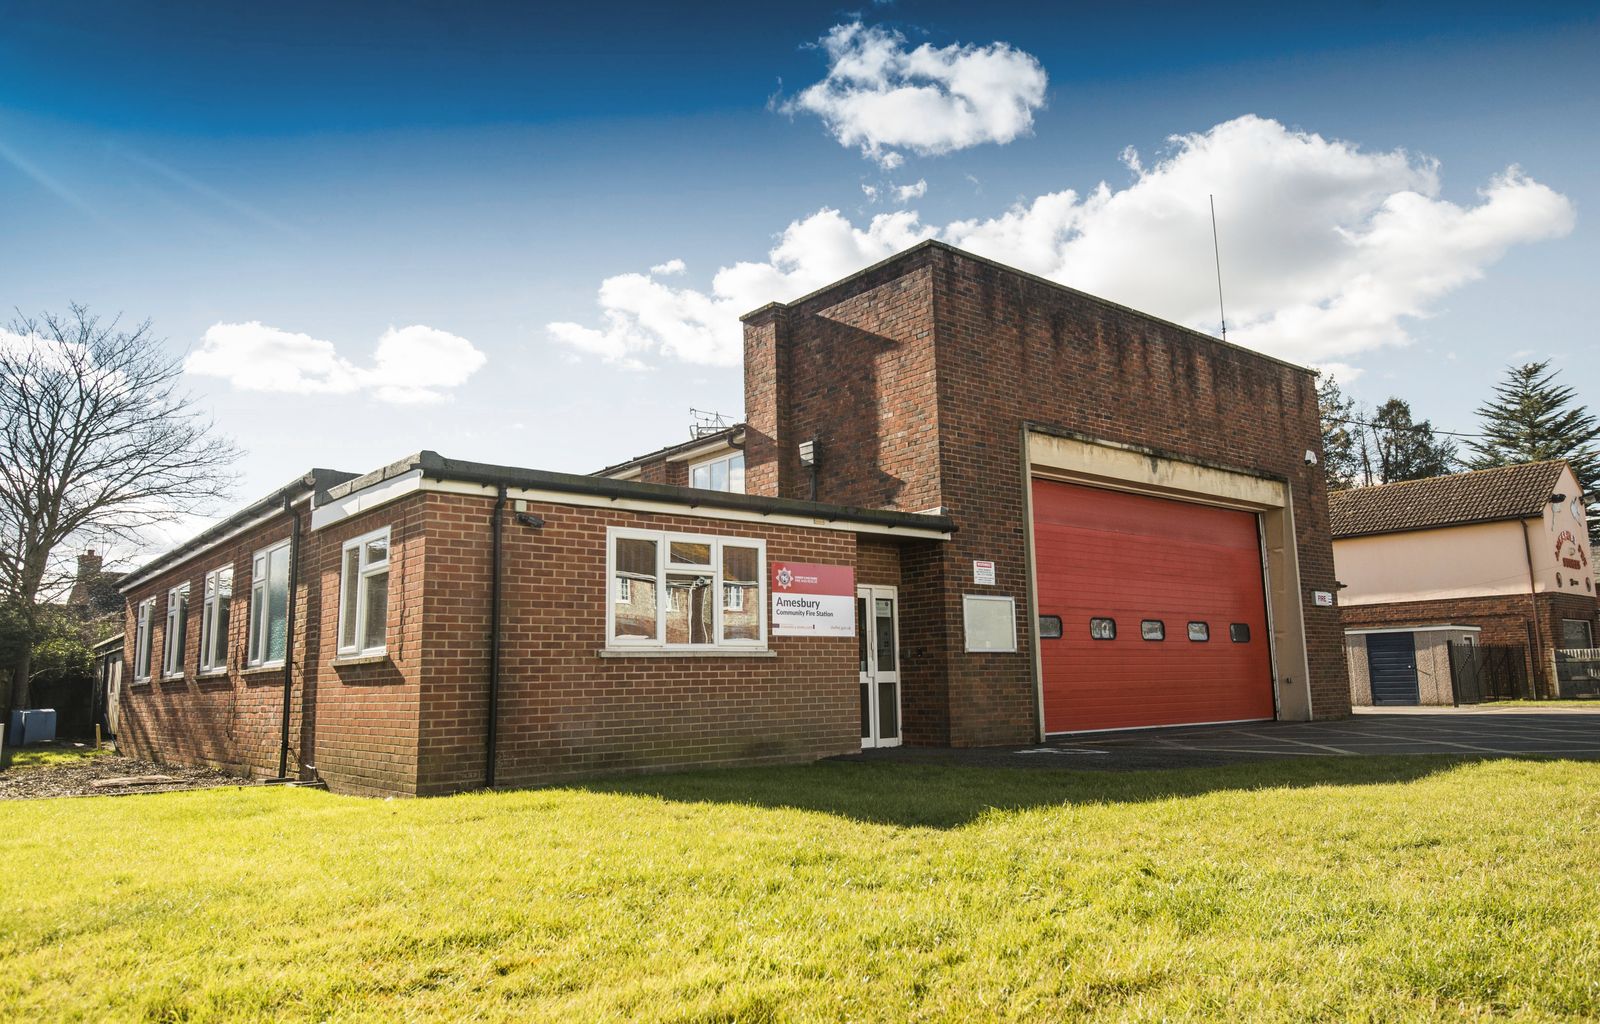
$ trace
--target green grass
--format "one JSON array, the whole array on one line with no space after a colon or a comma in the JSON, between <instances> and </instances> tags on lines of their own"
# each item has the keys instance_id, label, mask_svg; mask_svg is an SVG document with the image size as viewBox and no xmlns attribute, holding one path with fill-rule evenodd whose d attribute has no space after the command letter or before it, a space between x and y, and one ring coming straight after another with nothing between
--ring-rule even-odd
<instances>
[{"instance_id":1,"label":"green grass","mask_svg":"<svg viewBox=\"0 0 1600 1024\"><path fill-rule=\"evenodd\" d=\"M1577 1020L1600 1016L1600 763L1345 758L1162 773L1096 774L845 763L647 778L562 789L387 802L271 787L10 804L0 814L0 1020L600 1021L959 1020Z\"/></svg>"},{"instance_id":2,"label":"green grass","mask_svg":"<svg viewBox=\"0 0 1600 1024\"><path fill-rule=\"evenodd\" d=\"M75 763L86 759L105 755L113 752L108 748L97 749L89 745L76 746L56 745L17 747L6 747L0 755L0 770L11 769L26 769L57 766Z\"/></svg>"}]
</instances>

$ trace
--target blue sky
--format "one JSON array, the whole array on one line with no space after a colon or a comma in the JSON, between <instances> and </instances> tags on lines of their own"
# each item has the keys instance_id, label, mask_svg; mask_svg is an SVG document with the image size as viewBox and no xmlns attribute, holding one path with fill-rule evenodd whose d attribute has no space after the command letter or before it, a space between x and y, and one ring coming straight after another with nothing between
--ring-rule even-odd
<instances>
[{"instance_id":1,"label":"blue sky","mask_svg":"<svg viewBox=\"0 0 1600 1024\"><path fill-rule=\"evenodd\" d=\"M1441 426L1471 430L1471 410L1507 361L1550 354L1591 404L1600 240L1592 219L1600 194L1600 22L1595 5L1396 4L1040 7L902 2L859 9L803 4L536 8L532 5L0 5L0 303L32 313L76 302L153 323L175 350L197 356L189 384L246 451L239 499L253 498L312 464L364 470L425 446L453 456L581 472L686 436L689 405L740 413L743 385L725 347L736 310L801 289L930 232L1208 330L1209 238L1194 234L1208 192L1217 192L1224 276L1241 309L1232 337L1304 361L1340 365L1354 394L1372 405L1397 392ZM921 46L942 69L983 58L1002 72L965 130L910 139L863 113L864 88L839 74L842 60L893 59L888 87L929 85L904 68ZM835 27L861 24L836 52L816 44Z\"/></svg>"}]
</instances>

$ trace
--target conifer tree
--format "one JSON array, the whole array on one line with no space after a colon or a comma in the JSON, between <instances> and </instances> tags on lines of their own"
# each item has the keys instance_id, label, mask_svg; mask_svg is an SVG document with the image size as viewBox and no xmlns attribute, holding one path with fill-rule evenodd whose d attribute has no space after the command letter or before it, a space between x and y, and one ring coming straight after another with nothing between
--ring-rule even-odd
<instances>
[{"instance_id":1,"label":"conifer tree","mask_svg":"<svg viewBox=\"0 0 1600 1024\"><path fill-rule=\"evenodd\" d=\"M1483 439L1469 442L1472 453L1468 464L1473 468L1487 468L1508 464L1563 459L1570 464L1586 497L1593 494L1600 481L1600 421L1577 401L1575 390L1555 382L1560 371L1551 370L1548 360L1510 367L1494 389L1494 397L1476 410L1482 422ZM1600 542L1600 526L1595 505L1589 501L1588 523L1592 542Z\"/></svg>"}]
</instances>

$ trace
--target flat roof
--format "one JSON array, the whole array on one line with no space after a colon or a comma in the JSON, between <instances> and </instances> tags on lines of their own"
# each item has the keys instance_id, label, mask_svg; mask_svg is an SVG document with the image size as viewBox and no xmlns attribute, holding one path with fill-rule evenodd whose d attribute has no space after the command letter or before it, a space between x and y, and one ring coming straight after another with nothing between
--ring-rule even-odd
<instances>
[{"instance_id":1,"label":"flat roof","mask_svg":"<svg viewBox=\"0 0 1600 1024\"><path fill-rule=\"evenodd\" d=\"M426 478L504 487L677 504L691 510L698 507L728 509L761 514L789 515L833 522L955 533L955 524L948 516L865 508L802 500L716 491L595 476L494 465L448 458L426 449L366 475L347 480L327 489L319 499L336 500L365 488L417 470Z\"/></svg>"},{"instance_id":2,"label":"flat roof","mask_svg":"<svg viewBox=\"0 0 1600 1024\"><path fill-rule=\"evenodd\" d=\"M1315 376L1316 371L1308 367L1225 340L1196 329L1073 287L977 254L937 239L930 238L917 243L897 253L846 276L787 302L770 302L740 316L742 322L774 309L792 309L815 300L837 290L844 290L862 278L930 250L941 250L970 261L986 265L1006 273L1089 301L1098 305L1128 313L1150 322L1163 325L1219 346Z\"/></svg>"},{"instance_id":3,"label":"flat roof","mask_svg":"<svg viewBox=\"0 0 1600 1024\"><path fill-rule=\"evenodd\" d=\"M147 562L121 578L116 585L119 592L124 592L195 553L204 550L246 524L281 510L284 500L296 501L306 496L315 494L333 485L356 477L352 473L322 468L313 468L264 497L240 509L189 540Z\"/></svg>"}]
</instances>

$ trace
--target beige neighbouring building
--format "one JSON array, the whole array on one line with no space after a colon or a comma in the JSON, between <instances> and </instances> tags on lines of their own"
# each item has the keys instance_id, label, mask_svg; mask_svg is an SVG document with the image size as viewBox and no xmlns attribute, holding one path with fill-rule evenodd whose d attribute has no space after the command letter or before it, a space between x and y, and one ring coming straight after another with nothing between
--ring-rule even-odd
<instances>
[{"instance_id":1,"label":"beige neighbouring building","mask_svg":"<svg viewBox=\"0 0 1600 1024\"><path fill-rule=\"evenodd\" d=\"M1448 643L1486 645L1498 649L1520 648L1528 686L1538 695L1555 696L1554 651L1594 646L1597 606L1595 575L1581 488L1566 462L1548 461L1334 492L1329 502L1353 704L1453 704Z\"/></svg>"}]
</instances>

